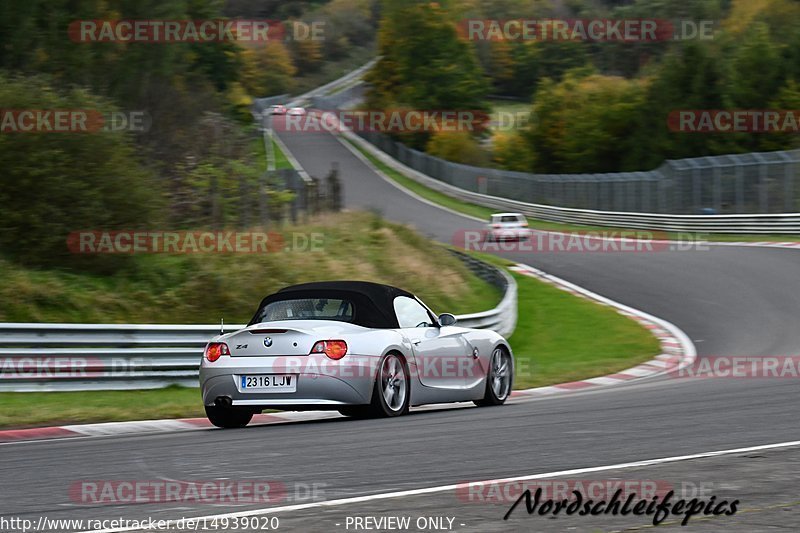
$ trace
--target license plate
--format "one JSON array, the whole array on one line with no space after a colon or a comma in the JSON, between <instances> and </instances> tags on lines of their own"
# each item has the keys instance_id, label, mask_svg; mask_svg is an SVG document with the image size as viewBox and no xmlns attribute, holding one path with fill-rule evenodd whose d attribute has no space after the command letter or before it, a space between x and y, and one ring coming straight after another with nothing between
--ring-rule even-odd
<instances>
[{"instance_id":1,"label":"license plate","mask_svg":"<svg viewBox=\"0 0 800 533\"><path fill-rule=\"evenodd\" d=\"M264 375L240 375L241 390L246 391L271 392L281 393L292 392L296 392L297 382L298 375L293 374L268 374Z\"/></svg>"}]
</instances>

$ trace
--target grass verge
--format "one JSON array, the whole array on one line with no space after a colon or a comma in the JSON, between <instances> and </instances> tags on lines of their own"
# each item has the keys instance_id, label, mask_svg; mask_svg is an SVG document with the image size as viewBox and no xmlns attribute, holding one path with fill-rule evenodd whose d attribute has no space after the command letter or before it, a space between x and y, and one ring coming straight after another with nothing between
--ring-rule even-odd
<instances>
[{"instance_id":1,"label":"grass verge","mask_svg":"<svg viewBox=\"0 0 800 533\"><path fill-rule=\"evenodd\" d=\"M101 275L82 271L28 268L0 258L0 322L148 323L218 323L222 316L230 324L247 322L262 297L288 285L323 279L357 279L393 284L416 293L438 312L471 313L493 308L500 299L499 291L470 273L461 262L440 246L436 246L409 227L389 223L370 213L351 212L320 216L305 224L274 229L269 238L279 235L289 249L263 253L237 253L140 254L121 257L116 272Z\"/></svg>"},{"instance_id":2,"label":"grass verge","mask_svg":"<svg viewBox=\"0 0 800 533\"><path fill-rule=\"evenodd\" d=\"M589 226L561 223L529 218L529 223L532 228L543 230L569 232L601 231L606 232L624 232L628 234L632 231L648 234L653 234L654 238L694 242L698 240L705 240L723 242L771 242L800 241L800 235L780 234L721 234L707 233L701 234L666 232L648 232L644 230L634 230L609 226ZM430 188L416 181L393 169L350 140L343 139L361 153L376 167L391 179L419 196L442 206L461 213L477 217L487 221L498 210L462 201Z\"/></svg>"},{"instance_id":3,"label":"grass verge","mask_svg":"<svg viewBox=\"0 0 800 533\"><path fill-rule=\"evenodd\" d=\"M609 307L578 297L540 280L511 272L518 285L518 321L515 331L509 339L517 366L515 390L563 383L611 374L649 360L660 353L660 343L647 329ZM485 253L473 252L477 258L500 267L513 266L513 262Z\"/></svg>"},{"instance_id":4,"label":"grass verge","mask_svg":"<svg viewBox=\"0 0 800 533\"><path fill-rule=\"evenodd\" d=\"M293 168L288 159L277 143L273 139L272 143L275 160L275 166L276 170L289 169ZM254 139L254 150L259 161L266 161L265 146L263 138Z\"/></svg>"},{"instance_id":5,"label":"grass verge","mask_svg":"<svg viewBox=\"0 0 800 533\"><path fill-rule=\"evenodd\" d=\"M293 168L286 156L280 148L278 144L274 140L272 141L275 157L276 169L289 169Z\"/></svg>"},{"instance_id":6,"label":"grass verge","mask_svg":"<svg viewBox=\"0 0 800 533\"><path fill-rule=\"evenodd\" d=\"M205 415L198 388L173 386L162 389L148 390L114 391L53 392L43 393L0 393L0 428L18 428L94 422L103 422L174 418L205 417Z\"/></svg>"},{"instance_id":7,"label":"grass verge","mask_svg":"<svg viewBox=\"0 0 800 533\"><path fill-rule=\"evenodd\" d=\"M577 297L550 285L523 275L513 274L518 284L519 293L518 322L516 329L509 341L514 351L517 368L515 388L521 389L562 383L611 374L651 359L660 352L658 341L644 328L637 323L617 313L611 308Z\"/></svg>"}]
</instances>

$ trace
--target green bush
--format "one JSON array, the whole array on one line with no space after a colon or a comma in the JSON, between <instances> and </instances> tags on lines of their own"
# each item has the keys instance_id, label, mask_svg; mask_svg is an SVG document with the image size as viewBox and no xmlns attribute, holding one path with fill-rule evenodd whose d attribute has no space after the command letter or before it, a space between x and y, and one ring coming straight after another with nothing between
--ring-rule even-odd
<instances>
[{"instance_id":1,"label":"green bush","mask_svg":"<svg viewBox=\"0 0 800 533\"><path fill-rule=\"evenodd\" d=\"M0 252L23 263L37 265L59 265L70 264L105 269L114 265L113 259L82 258L72 255L67 248L67 237L71 232L96 229L144 229L155 223L159 208L159 188L151 173L140 164L129 134L99 131L92 133L0 133L0 205L5 206L0 222ZM96 110L106 114L117 109L108 102L79 88L60 93L51 88L47 80L39 77L23 78L0 73L0 110Z\"/></svg>"}]
</instances>

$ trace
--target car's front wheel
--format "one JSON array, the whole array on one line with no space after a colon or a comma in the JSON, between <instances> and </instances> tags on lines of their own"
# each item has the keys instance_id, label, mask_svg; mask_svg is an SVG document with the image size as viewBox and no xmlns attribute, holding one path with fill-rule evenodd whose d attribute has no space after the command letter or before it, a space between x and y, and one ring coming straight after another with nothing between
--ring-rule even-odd
<instances>
[{"instance_id":1,"label":"car's front wheel","mask_svg":"<svg viewBox=\"0 0 800 533\"><path fill-rule=\"evenodd\" d=\"M502 347L497 347L493 352L490 362L489 369L486 381L486 389L484 397L480 400L473 402L479 406L484 406L501 405L506 401L511 392L513 373L513 368L510 353Z\"/></svg>"},{"instance_id":2,"label":"car's front wheel","mask_svg":"<svg viewBox=\"0 0 800 533\"><path fill-rule=\"evenodd\" d=\"M214 426L222 428L240 428L244 427L252 420L253 412L245 410L214 406L205 406L205 411L208 419Z\"/></svg>"}]
</instances>

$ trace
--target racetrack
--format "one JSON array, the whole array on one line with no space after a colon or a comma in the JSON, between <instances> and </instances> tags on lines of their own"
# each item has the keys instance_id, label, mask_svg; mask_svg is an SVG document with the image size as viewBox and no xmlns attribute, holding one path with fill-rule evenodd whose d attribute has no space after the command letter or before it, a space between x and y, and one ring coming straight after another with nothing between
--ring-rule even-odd
<instances>
[{"instance_id":1,"label":"racetrack","mask_svg":"<svg viewBox=\"0 0 800 533\"><path fill-rule=\"evenodd\" d=\"M0 445L0 469L5 480L0 515L90 518L147 517L168 519L226 513L266 507L261 505L163 503L88 507L70 499L69 487L79 480L200 480L254 478L280 481L292 491L293 484L322 484L325 500L447 485L460 482L555 472L798 440L795 411L800 385L794 379L679 379L664 377L569 396L517 401L502 408L423 410L401 419L356 421L343 419L248 428L240 431L207 431L144 436L62 440ZM605 296L667 320L684 330L695 343L699 357L718 355L790 355L800 352L800 330L797 326L800 292L795 289L800 271L800 253L789 250L728 247L713 247L703 250L638 253L509 253L505 257L535 266ZM792 506L778 512L768 506L797 500L785 478L800 458L797 448L759 453L737 453L721 457L581 474L581 479L614 477L714 483L715 492L742 498L743 505L763 509L706 523L692 522L689 527L753 531L772 523L788 527L800 525ZM612 523L579 516L559 520L518 515L512 523L501 520L509 505L478 505L460 500L451 490L433 493L282 512L283 529L345 531L346 515L444 515L455 517L454 528L460 531L548 530L592 530L650 524L648 517L628 517ZM409 223L436 239L450 243L458 230L482 228L482 223L436 207L408 195L375 174L330 134L282 133L281 138L310 175L326 176L332 162L339 163L347 208L378 209L387 219ZM291 497L275 504L292 504Z\"/></svg>"}]
</instances>

